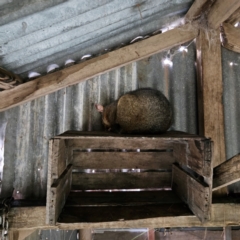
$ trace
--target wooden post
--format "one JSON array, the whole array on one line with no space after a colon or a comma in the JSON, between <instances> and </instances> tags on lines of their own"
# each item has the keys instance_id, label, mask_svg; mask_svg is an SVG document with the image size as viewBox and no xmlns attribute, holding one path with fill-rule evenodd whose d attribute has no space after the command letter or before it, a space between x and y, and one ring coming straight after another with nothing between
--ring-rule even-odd
<instances>
[{"instance_id":1,"label":"wooden post","mask_svg":"<svg viewBox=\"0 0 240 240\"><path fill-rule=\"evenodd\" d=\"M232 237L231 226L225 226L224 229L224 240L232 240Z\"/></svg>"},{"instance_id":2,"label":"wooden post","mask_svg":"<svg viewBox=\"0 0 240 240\"><path fill-rule=\"evenodd\" d=\"M79 230L79 240L92 240L92 230L90 229L83 229Z\"/></svg>"},{"instance_id":3,"label":"wooden post","mask_svg":"<svg viewBox=\"0 0 240 240\"><path fill-rule=\"evenodd\" d=\"M212 157L213 167L214 167L220 164L226 160L225 146L224 127L224 123L223 104L222 99L223 95L222 76L221 50L221 46L219 36L219 31L206 32L201 29L199 35L197 39L197 63L198 85L198 100L199 122L199 134L209 138L213 141L213 159ZM222 195L226 194L226 188L220 192L218 190L218 194Z\"/></svg>"}]
</instances>

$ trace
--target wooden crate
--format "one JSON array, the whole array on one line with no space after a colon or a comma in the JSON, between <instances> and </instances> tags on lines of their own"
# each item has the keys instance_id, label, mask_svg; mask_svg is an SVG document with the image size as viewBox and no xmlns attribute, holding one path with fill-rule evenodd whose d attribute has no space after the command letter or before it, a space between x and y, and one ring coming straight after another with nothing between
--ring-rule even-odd
<instances>
[{"instance_id":1,"label":"wooden crate","mask_svg":"<svg viewBox=\"0 0 240 240\"><path fill-rule=\"evenodd\" d=\"M165 216L179 216L191 213L195 214L202 222L208 221L210 217L212 178L211 155L211 141L205 138L180 132L169 132L165 134L144 136L138 135L120 135L103 132L75 132L69 131L50 140L49 157L47 207L47 224L54 225L58 222L66 223L93 222L103 222L144 219Z\"/></svg>"}]
</instances>

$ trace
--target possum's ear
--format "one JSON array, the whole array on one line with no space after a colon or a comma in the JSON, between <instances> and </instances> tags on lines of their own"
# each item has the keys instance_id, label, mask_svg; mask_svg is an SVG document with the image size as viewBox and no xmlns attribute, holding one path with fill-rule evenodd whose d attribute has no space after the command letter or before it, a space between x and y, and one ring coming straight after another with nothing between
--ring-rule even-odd
<instances>
[{"instance_id":1,"label":"possum's ear","mask_svg":"<svg viewBox=\"0 0 240 240\"><path fill-rule=\"evenodd\" d=\"M95 104L95 108L96 108L98 112L103 112L104 108L103 106L99 104Z\"/></svg>"}]
</instances>

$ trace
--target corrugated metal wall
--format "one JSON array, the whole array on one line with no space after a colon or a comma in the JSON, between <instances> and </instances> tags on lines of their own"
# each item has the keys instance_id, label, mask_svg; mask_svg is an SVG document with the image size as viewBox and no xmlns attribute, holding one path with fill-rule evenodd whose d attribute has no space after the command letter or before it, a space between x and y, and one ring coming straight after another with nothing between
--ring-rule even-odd
<instances>
[{"instance_id":1,"label":"corrugated metal wall","mask_svg":"<svg viewBox=\"0 0 240 240\"><path fill-rule=\"evenodd\" d=\"M223 79L224 93L223 98L224 106L225 128L226 150L226 155L227 159L229 159L239 153L240 153L240 54L230 51L226 49L222 48ZM240 182L228 186L229 192L240 192Z\"/></svg>"},{"instance_id":2,"label":"corrugated metal wall","mask_svg":"<svg viewBox=\"0 0 240 240\"><path fill-rule=\"evenodd\" d=\"M185 13L190 6L193 0L146 0L142 1L134 0L100 0L96 1L74 0L62 1L64 0L54 0L48 1L42 0L4 1L0 6L1 19L0 20L0 66L26 77L29 71L36 71L45 74L48 64L55 63L63 67L65 61L70 58L79 61L82 56L86 54L97 54L105 49L115 47L123 43L128 43L134 38L140 35L145 35L164 27L168 27L176 20Z\"/></svg>"},{"instance_id":3,"label":"corrugated metal wall","mask_svg":"<svg viewBox=\"0 0 240 240\"><path fill-rule=\"evenodd\" d=\"M48 140L54 136L69 130L82 130L87 131L102 130L101 117L94 107L94 103L99 103L106 104L116 99L121 95L131 90L144 87L152 87L163 91L168 97L173 107L174 117L174 121L171 129L185 131L196 134L197 128L196 85L196 81L194 65L195 55L194 45L192 44L188 49L188 53L177 52L173 59L173 67L163 66L162 60L166 57L166 52L164 52L138 62L130 64L82 83L69 87L14 108L0 113L0 124L7 123L6 131L4 161L4 168L2 188L3 195L9 195L14 187L15 191L15 197L24 198L45 198L46 194L47 169L48 153Z\"/></svg>"}]
</instances>

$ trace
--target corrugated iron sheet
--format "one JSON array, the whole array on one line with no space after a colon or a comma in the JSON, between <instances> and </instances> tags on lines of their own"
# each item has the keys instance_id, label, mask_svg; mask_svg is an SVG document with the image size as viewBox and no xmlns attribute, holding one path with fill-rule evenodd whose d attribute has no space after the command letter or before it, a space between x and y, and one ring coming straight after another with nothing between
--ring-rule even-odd
<instances>
[{"instance_id":1,"label":"corrugated iron sheet","mask_svg":"<svg viewBox=\"0 0 240 240\"><path fill-rule=\"evenodd\" d=\"M78 62L84 54L97 54L106 49L112 48L124 43L128 43L134 38L140 35L145 35L161 28L168 27L177 20L185 13L190 6L193 0L126 0L100 0L96 1L74 0L62 1L64 0L56 0L46 1L42 0L4 1L0 6L1 19L0 20L0 66L26 77L30 71L36 71L42 74L46 74L47 65L55 63L60 66L64 66L65 61L70 58Z\"/></svg>"},{"instance_id":2,"label":"corrugated iron sheet","mask_svg":"<svg viewBox=\"0 0 240 240\"><path fill-rule=\"evenodd\" d=\"M222 48L223 80L224 94L223 96L224 108L225 130L226 155L227 159L229 159L236 155L240 152L240 54L230 51L226 49ZM240 192L240 182L233 184L228 187L229 192Z\"/></svg>"}]
</instances>

